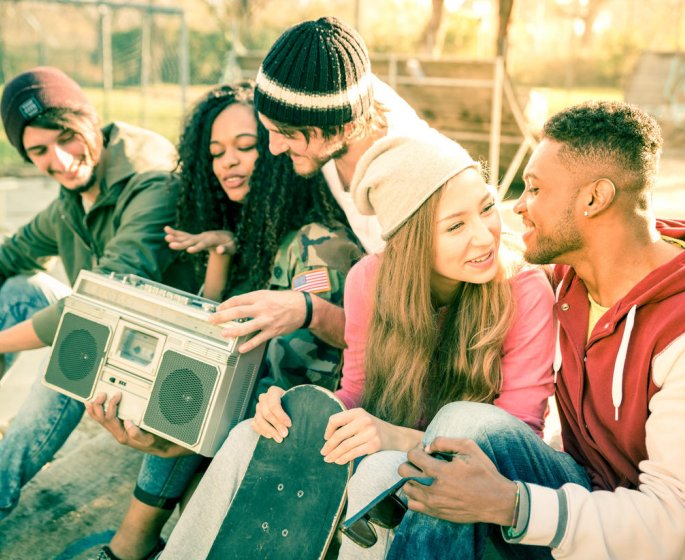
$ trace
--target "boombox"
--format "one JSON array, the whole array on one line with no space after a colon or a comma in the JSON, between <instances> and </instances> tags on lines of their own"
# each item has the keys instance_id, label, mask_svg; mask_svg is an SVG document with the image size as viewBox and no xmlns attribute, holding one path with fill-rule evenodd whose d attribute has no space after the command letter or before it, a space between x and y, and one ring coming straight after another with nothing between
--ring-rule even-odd
<instances>
[{"instance_id":1,"label":"boombox","mask_svg":"<svg viewBox=\"0 0 685 560\"><path fill-rule=\"evenodd\" d=\"M250 337L227 339L221 336L222 327L208 322L208 316L216 310L215 302L133 275L105 275L82 270L76 281L72 295L67 296L44 380L45 385L80 401L88 401L101 392L108 393L108 399L118 391L123 393L117 412L120 419L129 419L142 428L203 455L212 456L217 452L231 428L245 416L264 353L264 344L242 355L236 349Z\"/></svg>"}]
</instances>

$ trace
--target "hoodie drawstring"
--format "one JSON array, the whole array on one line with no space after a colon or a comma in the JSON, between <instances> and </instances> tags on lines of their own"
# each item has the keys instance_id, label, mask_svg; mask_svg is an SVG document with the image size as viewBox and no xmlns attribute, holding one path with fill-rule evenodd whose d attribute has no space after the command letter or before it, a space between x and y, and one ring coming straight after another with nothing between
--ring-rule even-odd
<instances>
[{"instance_id":1,"label":"hoodie drawstring","mask_svg":"<svg viewBox=\"0 0 685 560\"><path fill-rule=\"evenodd\" d=\"M561 328L559 319L557 317L556 324L556 332L555 351L553 363L553 381L556 386L557 381L557 377L562 365L562 356L560 348L560 332ZM563 282L563 280L557 287L555 295L555 300L558 302L561 289Z\"/></svg>"},{"instance_id":2,"label":"hoodie drawstring","mask_svg":"<svg viewBox=\"0 0 685 560\"><path fill-rule=\"evenodd\" d=\"M637 306L633 304L627 315L625 328L616 358L612 380L612 402L615 409L615 421L619 420L619 408L622 402L623 394L622 389L625 363L630 339L634 324Z\"/></svg>"}]
</instances>

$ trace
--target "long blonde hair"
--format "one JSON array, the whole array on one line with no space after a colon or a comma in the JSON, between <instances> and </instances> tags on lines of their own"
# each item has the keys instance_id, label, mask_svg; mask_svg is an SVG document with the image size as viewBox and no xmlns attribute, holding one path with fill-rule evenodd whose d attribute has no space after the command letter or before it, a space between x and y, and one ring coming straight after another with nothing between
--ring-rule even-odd
<instances>
[{"instance_id":1,"label":"long blonde hair","mask_svg":"<svg viewBox=\"0 0 685 560\"><path fill-rule=\"evenodd\" d=\"M501 254L498 273L492 281L484 284L460 283L443 316L432 301L430 284L434 237L434 224L442 187L390 238L382 255L376 280L374 306L365 361L366 376L362 406L376 416L392 423L409 427L420 427L427 423L444 404L458 400L492 403L499 393L502 381L501 362L503 341L513 321L514 303L510 284L507 278L512 271L503 264Z\"/></svg>"}]
</instances>

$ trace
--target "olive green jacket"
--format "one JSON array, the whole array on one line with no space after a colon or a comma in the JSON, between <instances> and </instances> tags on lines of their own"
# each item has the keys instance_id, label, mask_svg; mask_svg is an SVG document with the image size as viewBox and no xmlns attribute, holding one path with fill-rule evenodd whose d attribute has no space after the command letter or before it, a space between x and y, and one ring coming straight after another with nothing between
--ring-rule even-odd
<instances>
[{"instance_id":1,"label":"olive green jacket","mask_svg":"<svg viewBox=\"0 0 685 560\"><path fill-rule=\"evenodd\" d=\"M105 165L98 196L88 213L84 212L80 195L61 187L60 196L0 245L0 275L5 278L18 274L40 270L45 257L60 256L69 281L72 285L81 269L105 272L131 273L193 292L197 288L192 267L176 262L177 255L169 249L164 239L163 226L175 223L175 208L178 185L172 174L177 158L173 145L164 138L148 130L117 122L103 128L104 147L99 165ZM59 302L40 311L32 318L34 329L43 343L52 344L62 308Z\"/></svg>"}]
</instances>

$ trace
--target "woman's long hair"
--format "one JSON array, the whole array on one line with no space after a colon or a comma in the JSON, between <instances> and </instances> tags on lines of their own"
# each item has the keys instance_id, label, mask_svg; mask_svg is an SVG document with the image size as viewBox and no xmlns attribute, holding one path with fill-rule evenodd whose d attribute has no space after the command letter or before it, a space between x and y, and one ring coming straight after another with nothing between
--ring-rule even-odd
<instances>
[{"instance_id":1,"label":"woman's long hair","mask_svg":"<svg viewBox=\"0 0 685 560\"><path fill-rule=\"evenodd\" d=\"M193 233L211 230L227 230L235 232L240 219L241 205L230 200L221 186L213 171L210 153L211 130L216 117L228 107L237 103L253 109L253 87L251 83L245 82L234 86L224 85L214 88L199 101L187 116L178 146L179 159L177 168L180 184L180 190L177 203L177 216L176 225L181 230ZM185 257L191 260L199 277L203 278L208 254L203 252L195 255L184 253Z\"/></svg>"},{"instance_id":2,"label":"woman's long hair","mask_svg":"<svg viewBox=\"0 0 685 560\"><path fill-rule=\"evenodd\" d=\"M238 252L234 258L230 275L227 293L268 288L275 256L286 234L299 229L307 224L316 222L331 227L348 225L345 215L331 193L320 171L308 179L295 174L290 156L283 154L274 157L269 150L269 132L259 123L257 144L258 156L250 182L250 189L246 197L241 220L237 229Z\"/></svg>"},{"instance_id":3,"label":"woman's long hair","mask_svg":"<svg viewBox=\"0 0 685 560\"><path fill-rule=\"evenodd\" d=\"M440 189L390 238L381 257L376 282L374 306L365 361L366 378L362 406L374 415L395 424L410 427L422 427L436 414L440 407L452 401L463 400L492 403L501 388L501 359L503 342L513 320L514 302L507 272L501 258L508 250L501 246L499 270L494 280L484 284L463 282L459 284L451 301L444 310L437 309L431 298L431 279L435 216L442 189Z\"/></svg>"}]
</instances>

